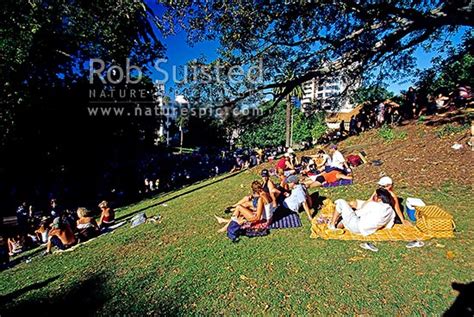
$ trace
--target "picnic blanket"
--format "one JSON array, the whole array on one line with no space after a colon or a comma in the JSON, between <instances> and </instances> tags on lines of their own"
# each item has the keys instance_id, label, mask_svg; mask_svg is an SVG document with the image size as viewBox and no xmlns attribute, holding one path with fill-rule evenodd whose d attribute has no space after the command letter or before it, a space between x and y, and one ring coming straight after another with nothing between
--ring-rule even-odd
<instances>
[{"instance_id":1,"label":"picnic blanket","mask_svg":"<svg viewBox=\"0 0 474 317\"><path fill-rule=\"evenodd\" d=\"M339 179L338 181L331 183L327 183L323 184L323 187L327 188L330 187L335 187L339 186L352 185L353 183L353 181L352 180L344 179Z\"/></svg>"},{"instance_id":2,"label":"picnic blanket","mask_svg":"<svg viewBox=\"0 0 474 317\"><path fill-rule=\"evenodd\" d=\"M408 226L397 224L390 229L385 229L379 230L372 234L367 236L364 236L360 234L355 234L345 229L343 235L327 229L327 223L318 223L318 218L321 217L330 217L335 209L335 204L329 199L323 200L323 206L320 211L318 217L312 220L311 234L311 238L321 238L326 240L330 239L345 240L377 241L402 241L425 240L433 238L434 237L421 231L414 226Z\"/></svg>"},{"instance_id":3,"label":"picnic blanket","mask_svg":"<svg viewBox=\"0 0 474 317\"><path fill-rule=\"evenodd\" d=\"M274 216L273 220L269 228L274 229L294 228L303 226L302 225L301 220L298 214L294 213L291 213L283 215L280 217L276 217Z\"/></svg>"},{"instance_id":4,"label":"picnic blanket","mask_svg":"<svg viewBox=\"0 0 474 317\"><path fill-rule=\"evenodd\" d=\"M338 234L328 229L326 224L318 224L313 222L311 230L311 238L321 238L326 240L330 239L343 240L377 241L402 241L425 240L433 238L431 235L422 232L414 226L407 226L399 224L395 224L391 229L385 229L379 230L372 234L367 236L364 236L360 234L355 234L345 229L343 234Z\"/></svg>"}]
</instances>

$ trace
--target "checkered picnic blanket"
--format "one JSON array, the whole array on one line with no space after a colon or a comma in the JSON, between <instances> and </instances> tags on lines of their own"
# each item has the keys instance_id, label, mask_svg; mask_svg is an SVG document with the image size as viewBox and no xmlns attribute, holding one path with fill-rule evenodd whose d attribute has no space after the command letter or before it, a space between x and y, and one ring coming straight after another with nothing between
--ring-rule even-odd
<instances>
[{"instance_id":1,"label":"checkered picnic blanket","mask_svg":"<svg viewBox=\"0 0 474 317\"><path fill-rule=\"evenodd\" d=\"M347 230L342 234L327 229L327 223L319 224L316 218L314 218L312 223L311 234L311 238L321 238L326 240L330 239L345 240L376 241L402 241L425 240L433 238L433 236L423 232L414 226L408 226L396 224L390 229L381 229L370 235L366 236L359 234L355 234ZM334 204L330 199L326 199L323 203L323 207L320 211L320 216L330 218L335 208Z\"/></svg>"},{"instance_id":2,"label":"checkered picnic blanket","mask_svg":"<svg viewBox=\"0 0 474 317\"><path fill-rule=\"evenodd\" d=\"M338 234L328 229L326 224L318 224L313 222L311 230L311 238L321 238L326 240L330 239L345 240L376 241L402 241L425 240L433 238L431 235L422 232L414 226L407 226L399 224L394 225L394 227L390 229L381 229L370 235L366 236L359 234L355 234L345 229L343 234Z\"/></svg>"}]
</instances>

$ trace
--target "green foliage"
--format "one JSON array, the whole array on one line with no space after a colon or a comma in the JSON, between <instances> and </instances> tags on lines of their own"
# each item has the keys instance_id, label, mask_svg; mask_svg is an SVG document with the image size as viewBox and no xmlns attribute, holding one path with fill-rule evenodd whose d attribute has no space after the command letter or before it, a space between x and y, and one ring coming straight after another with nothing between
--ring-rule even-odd
<instances>
[{"instance_id":1,"label":"green foliage","mask_svg":"<svg viewBox=\"0 0 474 317\"><path fill-rule=\"evenodd\" d=\"M165 1L168 9L165 14L165 21L180 20L188 32L188 40L194 43L212 39L220 42L220 54L215 61L201 63L205 66L212 66L217 60L225 72L236 64L248 69L264 62L265 70L258 82L236 82L222 76L222 71L217 81L217 73L210 74L213 79L203 86L201 78L196 78L194 94L200 96L219 93L216 104L235 106L244 99L253 97L260 92L278 89L285 91L281 96L285 96L295 87L313 79L317 81L328 79L341 71L347 75L349 80L374 78L395 80L404 78L407 73L413 73L415 62L414 50L422 46L431 52L441 41L444 49L449 49L455 45L449 41L459 26L472 26L471 12L464 1L433 1L416 0L412 1L288 1L223 1L216 4L212 1ZM281 81L287 69L295 73L294 79ZM434 17L430 10L437 10Z\"/></svg>"},{"instance_id":2,"label":"green foliage","mask_svg":"<svg viewBox=\"0 0 474 317\"><path fill-rule=\"evenodd\" d=\"M401 140L406 139L408 135L406 131L401 131L397 132L391 127L387 125L383 125L379 130L378 133L379 137L383 139L386 142L391 142L395 140Z\"/></svg>"},{"instance_id":3,"label":"green foliage","mask_svg":"<svg viewBox=\"0 0 474 317\"><path fill-rule=\"evenodd\" d=\"M71 1L61 0L55 1L37 0L20 2L7 0L2 2L0 34L0 83L0 98L2 105L0 112L0 146L12 137L18 125L17 115L37 106L38 103L48 104L50 96L61 94L50 90L65 90L78 85L81 80L87 81L89 69L88 61L92 58L100 58L108 64L113 63L125 66L125 58L130 57L133 65L145 66L155 58L163 56L164 48L154 33L152 27L156 24L156 20L150 19L150 13L144 1L127 0L119 1L106 0L99 3L84 1ZM71 100L65 99L62 104L71 104Z\"/></svg>"},{"instance_id":4,"label":"green foliage","mask_svg":"<svg viewBox=\"0 0 474 317\"><path fill-rule=\"evenodd\" d=\"M239 143L244 146L255 147L285 145L285 128L286 110L285 103L281 103L266 115L259 119L259 121L246 127L239 137ZM327 126L324 119L325 115L321 112L307 116L298 108L293 108L293 142L298 143L318 138L327 131ZM261 106L264 113L271 107L271 102Z\"/></svg>"},{"instance_id":5,"label":"green foliage","mask_svg":"<svg viewBox=\"0 0 474 317\"><path fill-rule=\"evenodd\" d=\"M472 54L473 46L472 39L471 41L467 40L459 49L452 52L449 56L444 59L438 58L432 67L419 73L418 76L421 79L417 82L417 86L422 93L434 95L440 92L449 93L455 90L456 86L459 84L467 85L472 87L474 84L474 78L472 75L474 71L474 55Z\"/></svg>"},{"instance_id":6,"label":"green foliage","mask_svg":"<svg viewBox=\"0 0 474 317\"><path fill-rule=\"evenodd\" d=\"M364 102L372 102L383 101L390 98L394 97L394 94L383 87L377 86L371 86L369 87L362 87L356 90L352 96L352 102L356 104L360 104Z\"/></svg>"},{"instance_id":7,"label":"green foliage","mask_svg":"<svg viewBox=\"0 0 474 317\"><path fill-rule=\"evenodd\" d=\"M436 131L436 137L441 138L457 134L464 132L468 129L469 129L470 125L466 124L465 125L461 125L447 124L440 128Z\"/></svg>"},{"instance_id":8,"label":"green foliage","mask_svg":"<svg viewBox=\"0 0 474 317\"><path fill-rule=\"evenodd\" d=\"M322 112L316 114L317 118L313 121L313 126L311 130L311 135L313 140L317 140L321 137L327 132L328 128L328 127L325 120L325 114Z\"/></svg>"},{"instance_id":9,"label":"green foliage","mask_svg":"<svg viewBox=\"0 0 474 317\"><path fill-rule=\"evenodd\" d=\"M327 131L327 125L325 121L325 116L323 112L319 112L308 116L303 112L299 108L294 115L293 124L293 143L299 143L303 141L312 141L313 139L317 139Z\"/></svg>"},{"instance_id":10,"label":"green foliage","mask_svg":"<svg viewBox=\"0 0 474 317\"><path fill-rule=\"evenodd\" d=\"M263 117L262 117L256 122L246 126L241 134L240 134L238 142L244 146L253 147L276 146L285 144L285 123L286 113L284 103L281 103L275 107ZM266 112L271 105L269 102L261 106L263 111Z\"/></svg>"}]
</instances>

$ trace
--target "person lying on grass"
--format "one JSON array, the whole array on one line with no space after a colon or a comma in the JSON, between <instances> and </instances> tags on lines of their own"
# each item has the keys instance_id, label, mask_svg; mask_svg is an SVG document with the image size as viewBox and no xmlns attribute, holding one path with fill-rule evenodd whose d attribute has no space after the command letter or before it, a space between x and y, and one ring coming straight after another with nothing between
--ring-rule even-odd
<instances>
[{"instance_id":1,"label":"person lying on grass","mask_svg":"<svg viewBox=\"0 0 474 317\"><path fill-rule=\"evenodd\" d=\"M292 175L287 178L286 182L288 185L291 193L285 193L286 198L282 201L282 206L292 212L298 213L301 207L303 207L310 221L312 220L312 214L311 210L312 206L312 201L305 188L302 184L299 183L299 179L296 175Z\"/></svg>"},{"instance_id":2,"label":"person lying on grass","mask_svg":"<svg viewBox=\"0 0 474 317\"><path fill-rule=\"evenodd\" d=\"M66 222L62 222L60 217L56 217L51 225L52 228L49 232L49 237L46 249L45 254L50 254L53 246L56 246L60 250L65 250L72 246L76 244L77 241L71 228Z\"/></svg>"},{"instance_id":3,"label":"person lying on grass","mask_svg":"<svg viewBox=\"0 0 474 317\"><path fill-rule=\"evenodd\" d=\"M375 200L362 202L358 205L356 211L351 207L348 202L342 199L339 199L335 201L336 208L332 218L328 225L328 229L335 230L337 223L337 228L345 228L351 232L357 234L361 234L365 236L372 234L382 228L392 228L394 224L395 214L393 209L394 203L392 196L385 188L377 188L374 199ZM342 219L338 224L337 222L342 217Z\"/></svg>"},{"instance_id":4,"label":"person lying on grass","mask_svg":"<svg viewBox=\"0 0 474 317\"><path fill-rule=\"evenodd\" d=\"M257 205L255 209L244 205L238 205L235 210L231 219L226 219L216 216L215 216L217 220L220 224L225 223L225 226L217 232L226 232L229 224L231 220L236 221L241 224L245 222L250 222L255 223L261 221L265 221L270 224L275 208L272 199L269 193L265 192L262 185L259 181L254 181L251 186L253 193L258 197L257 201Z\"/></svg>"},{"instance_id":5,"label":"person lying on grass","mask_svg":"<svg viewBox=\"0 0 474 317\"><path fill-rule=\"evenodd\" d=\"M387 190L390 194L391 195L394 202L394 209L396 214L395 217L395 223L397 224L401 224L409 226L413 226L412 225L404 216L400 206L399 199L395 192L394 191L393 185L393 181L390 177L386 176L384 176L378 181L379 188L383 188ZM350 203L351 207L355 208L357 205L357 201L351 201ZM370 198L369 201L373 201L376 195L375 191Z\"/></svg>"},{"instance_id":6,"label":"person lying on grass","mask_svg":"<svg viewBox=\"0 0 474 317\"><path fill-rule=\"evenodd\" d=\"M334 183L341 179L351 180L353 179L352 175L346 175L340 171L338 170L333 170L329 172L324 172L318 175L312 175L308 176L308 178L304 183L307 188L321 187L322 186L327 183L329 184Z\"/></svg>"},{"instance_id":7,"label":"person lying on grass","mask_svg":"<svg viewBox=\"0 0 474 317\"><path fill-rule=\"evenodd\" d=\"M90 216L90 211L83 207L79 207L77 210L78 219L76 223L76 227L78 232L78 238L80 242L84 242L92 238L97 236L99 232L99 228L94 218Z\"/></svg>"}]
</instances>

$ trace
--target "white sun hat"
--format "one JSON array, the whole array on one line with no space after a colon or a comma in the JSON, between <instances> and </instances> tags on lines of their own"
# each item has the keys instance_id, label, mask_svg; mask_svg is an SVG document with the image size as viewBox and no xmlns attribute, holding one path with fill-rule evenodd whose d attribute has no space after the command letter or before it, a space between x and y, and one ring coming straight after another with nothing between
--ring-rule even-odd
<instances>
[{"instance_id":1,"label":"white sun hat","mask_svg":"<svg viewBox=\"0 0 474 317\"><path fill-rule=\"evenodd\" d=\"M389 177L387 176L382 177L379 181L378 184L378 185L382 186L386 186L391 185L393 184L393 180Z\"/></svg>"}]
</instances>

